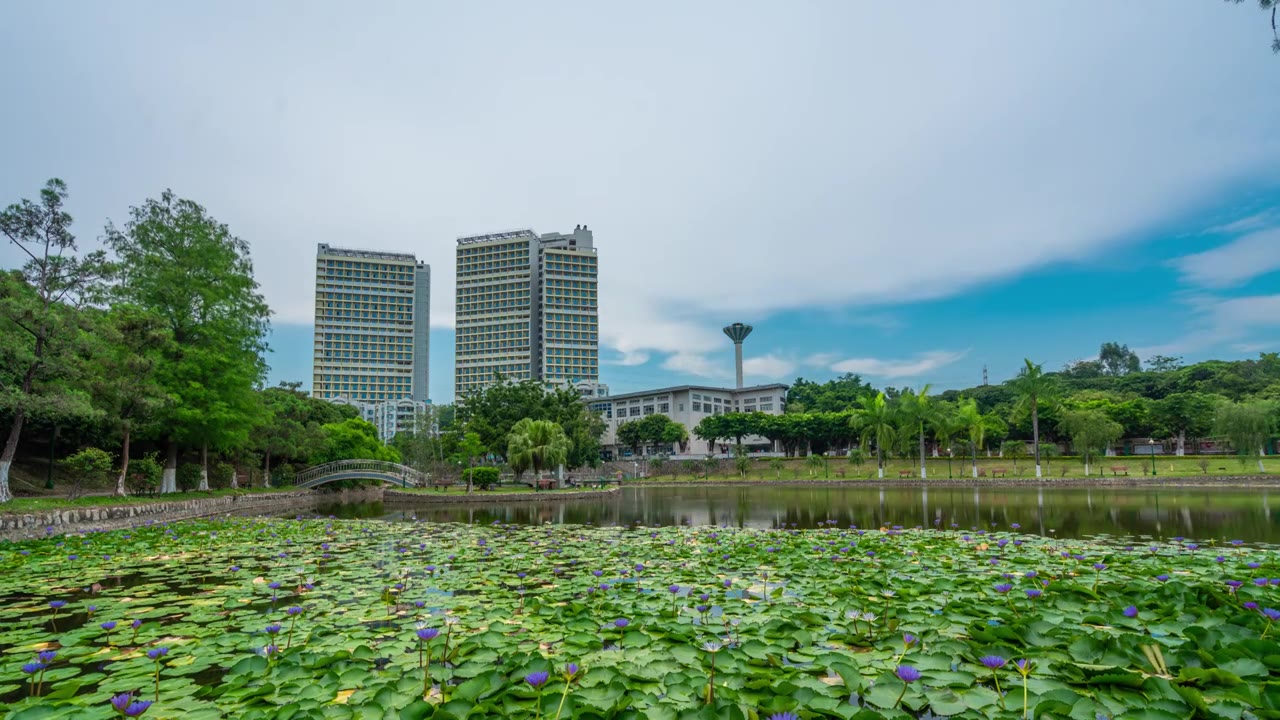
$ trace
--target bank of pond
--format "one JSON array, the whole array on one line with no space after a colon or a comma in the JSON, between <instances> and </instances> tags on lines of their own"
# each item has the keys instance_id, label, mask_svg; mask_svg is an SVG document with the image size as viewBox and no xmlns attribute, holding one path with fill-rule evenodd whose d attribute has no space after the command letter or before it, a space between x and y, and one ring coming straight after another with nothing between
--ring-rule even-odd
<instances>
[{"instance_id":1,"label":"bank of pond","mask_svg":"<svg viewBox=\"0 0 1280 720\"><path fill-rule=\"evenodd\" d=\"M813 529L670 526L515 525L243 517L185 522L0 545L0 697L5 718L648 718L1093 718L1280 717L1280 565L1275 546L1251 543L1109 538L1067 540L1027 533L1015 522L965 528L854 527L830 520Z\"/></svg>"}]
</instances>

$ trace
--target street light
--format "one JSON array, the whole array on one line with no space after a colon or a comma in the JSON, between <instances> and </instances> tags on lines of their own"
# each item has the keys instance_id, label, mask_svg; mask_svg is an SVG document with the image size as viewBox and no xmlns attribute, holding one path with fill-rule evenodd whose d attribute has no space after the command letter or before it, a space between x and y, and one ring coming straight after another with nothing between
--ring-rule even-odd
<instances>
[{"instance_id":1,"label":"street light","mask_svg":"<svg viewBox=\"0 0 1280 720\"><path fill-rule=\"evenodd\" d=\"M1148 442L1149 446L1149 453L1151 457L1152 465L1152 473L1153 477L1157 475L1156 461L1155 456L1155 443L1154 438L1149 438Z\"/></svg>"},{"instance_id":2,"label":"street light","mask_svg":"<svg viewBox=\"0 0 1280 720\"><path fill-rule=\"evenodd\" d=\"M946 448L948 455L948 478L953 480L952 471L952 457L953 455L951 447Z\"/></svg>"}]
</instances>

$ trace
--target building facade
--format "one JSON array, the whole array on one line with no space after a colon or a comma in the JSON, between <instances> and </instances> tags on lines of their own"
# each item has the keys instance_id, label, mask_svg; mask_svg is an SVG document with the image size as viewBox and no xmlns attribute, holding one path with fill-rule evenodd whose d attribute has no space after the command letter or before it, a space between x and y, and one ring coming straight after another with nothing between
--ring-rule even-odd
<instances>
[{"instance_id":1,"label":"building facade","mask_svg":"<svg viewBox=\"0 0 1280 720\"><path fill-rule=\"evenodd\" d=\"M640 455L693 456L722 455L728 453L734 441L722 439L710 446L694 436L693 430L704 417L734 412L763 412L769 414L782 414L788 385L770 384L735 389L704 386L681 386L603 397L583 397L583 402L603 417L607 428L601 439L602 452L607 460L632 456L633 449L617 443L617 429L622 423L641 419L651 414L662 414L683 425L689 433L690 440L685 447L651 445L640 449ZM777 451L767 438L750 436L743 439L743 443L749 452L756 453Z\"/></svg>"},{"instance_id":2,"label":"building facade","mask_svg":"<svg viewBox=\"0 0 1280 720\"><path fill-rule=\"evenodd\" d=\"M370 408L407 401L425 407L429 388L430 267L410 254L347 249L321 244L317 245L312 395L317 398Z\"/></svg>"},{"instance_id":3,"label":"building facade","mask_svg":"<svg viewBox=\"0 0 1280 720\"><path fill-rule=\"evenodd\" d=\"M491 383L498 374L513 381L538 380L550 386L564 386L583 381L599 382L597 258L590 229L580 225L570 234L550 233L540 235L528 229L464 237L457 239L457 263L455 369L455 401Z\"/></svg>"},{"instance_id":4,"label":"building facade","mask_svg":"<svg viewBox=\"0 0 1280 720\"><path fill-rule=\"evenodd\" d=\"M369 403L356 401L340 396L330 401L336 404L349 405L357 409L360 417L375 426L379 439L385 443L390 442L399 432L414 432L418 417L426 413L429 406L428 402L415 401L411 399L391 400Z\"/></svg>"}]
</instances>

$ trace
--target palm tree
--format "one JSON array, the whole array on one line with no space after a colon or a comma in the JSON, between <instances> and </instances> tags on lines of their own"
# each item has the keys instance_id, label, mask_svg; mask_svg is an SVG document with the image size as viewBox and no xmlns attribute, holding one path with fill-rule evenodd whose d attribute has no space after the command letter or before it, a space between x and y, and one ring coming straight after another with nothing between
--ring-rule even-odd
<instances>
[{"instance_id":1,"label":"palm tree","mask_svg":"<svg viewBox=\"0 0 1280 720\"><path fill-rule=\"evenodd\" d=\"M998 432L1002 423L999 418L993 415L981 413L975 400L971 398L963 398L955 415L957 423L965 434L972 453L972 477L978 477L977 454L984 446L988 432Z\"/></svg>"},{"instance_id":2,"label":"palm tree","mask_svg":"<svg viewBox=\"0 0 1280 720\"><path fill-rule=\"evenodd\" d=\"M899 398L898 407L898 413L905 429L910 429L913 434L918 434L918 450L920 462L920 478L924 480L927 476L925 453L925 424L934 422L934 409L930 402L928 395L931 385L925 385L918 393L908 390Z\"/></svg>"},{"instance_id":3,"label":"palm tree","mask_svg":"<svg viewBox=\"0 0 1280 720\"><path fill-rule=\"evenodd\" d=\"M948 452L948 473L951 477L951 447L956 437L964 433L966 429L958 414L957 407L951 403L944 403L936 408L931 421L934 438L940 452Z\"/></svg>"},{"instance_id":4,"label":"palm tree","mask_svg":"<svg viewBox=\"0 0 1280 720\"><path fill-rule=\"evenodd\" d=\"M858 407L853 410L850 426L856 432L860 432L860 442L863 446L875 442L878 477L884 478L884 465L883 450L893 444L896 434L895 421L895 411L886 403L885 393L881 392L874 396L867 395L860 398Z\"/></svg>"},{"instance_id":5,"label":"palm tree","mask_svg":"<svg viewBox=\"0 0 1280 720\"><path fill-rule=\"evenodd\" d=\"M510 462L527 466L540 478L542 470L565 462L569 449L569 442L561 426L551 421L525 418L514 424L509 437L507 456Z\"/></svg>"},{"instance_id":6,"label":"palm tree","mask_svg":"<svg viewBox=\"0 0 1280 720\"><path fill-rule=\"evenodd\" d=\"M1035 455L1035 477L1042 477L1040 458L1038 421L1040 407L1051 407L1057 401L1057 384L1053 377L1044 374L1042 366L1025 359L1025 365L1010 385L1019 398L1014 408L1014 415L1018 417L1029 411L1032 422L1034 455Z\"/></svg>"}]
</instances>

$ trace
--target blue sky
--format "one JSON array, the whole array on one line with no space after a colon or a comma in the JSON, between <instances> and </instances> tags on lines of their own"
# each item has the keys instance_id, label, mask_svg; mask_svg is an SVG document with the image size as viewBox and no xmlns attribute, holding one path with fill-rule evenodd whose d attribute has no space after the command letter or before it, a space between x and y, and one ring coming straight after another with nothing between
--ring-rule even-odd
<instances>
[{"instance_id":1,"label":"blue sky","mask_svg":"<svg viewBox=\"0 0 1280 720\"><path fill-rule=\"evenodd\" d=\"M104 223L166 188L197 200L251 245L263 292L274 310L271 379L309 379L315 243L415 253L433 266L431 396L451 399L454 238L522 226L549 233L588 223L600 250L603 377L617 392L678 383L731 382L732 347L718 328L737 320L757 327L746 343L747 378L755 382L828 377L850 369L881 385L967 386L979 382L983 364L1001 381L1027 356L1050 367L1093 355L1104 340L1187 358L1245 357L1280 348L1280 63L1270 52L1271 30L1257 7L1187 0L1059 5L1007 1L922 8L904 3L653 2L640 14L625 6L585 2L455 4L382 3L376 12L342 2L166 4L14 1L0 6L0 62L8 70L0 203L33 196L49 176L66 179L83 247L94 248ZM17 263L15 250L0 245L0 266Z\"/></svg>"}]
</instances>

